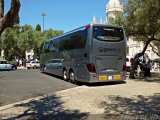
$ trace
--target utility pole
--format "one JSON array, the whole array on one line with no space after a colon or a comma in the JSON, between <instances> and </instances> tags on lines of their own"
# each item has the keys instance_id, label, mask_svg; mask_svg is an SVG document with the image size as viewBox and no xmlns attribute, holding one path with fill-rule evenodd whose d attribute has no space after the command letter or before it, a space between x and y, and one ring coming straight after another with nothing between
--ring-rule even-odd
<instances>
[{"instance_id":1,"label":"utility pole","mask_svg":"<svg viewBox=\"0 0 160 120\"><path fill-rule=\"evenodd\" d=\"M43 32L44 30L44 18L46 15L43 11L42 15L43 21Z\"/></svg>"}]
</instances>

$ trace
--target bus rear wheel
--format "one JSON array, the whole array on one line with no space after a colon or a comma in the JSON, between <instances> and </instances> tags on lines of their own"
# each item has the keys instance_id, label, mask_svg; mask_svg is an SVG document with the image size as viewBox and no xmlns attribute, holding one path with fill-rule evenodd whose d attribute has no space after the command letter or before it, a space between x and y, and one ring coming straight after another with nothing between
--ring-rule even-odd
<instances>
[{"instance_id":1,"label":"bus rear wheel","mask_svg":"<svg viewBox=\"0 0 160 120\"><path fill-rule=\"evenodd\" d=\"M69 81L72 83L76 84L77 83L75 79L75 75L73 71L70 71L69 74Z\"/></svg>"},{"instance_id":2,"label":"bus rear wheel","mask_svg":"<svg viewBox=\"0 0 160 120\"><path fill-rule=\"evenodd\" d=\"M63 70L63 78L66 82L68 80L67 73L67 71L65 70Z\"/></svg>"}]
</instances>

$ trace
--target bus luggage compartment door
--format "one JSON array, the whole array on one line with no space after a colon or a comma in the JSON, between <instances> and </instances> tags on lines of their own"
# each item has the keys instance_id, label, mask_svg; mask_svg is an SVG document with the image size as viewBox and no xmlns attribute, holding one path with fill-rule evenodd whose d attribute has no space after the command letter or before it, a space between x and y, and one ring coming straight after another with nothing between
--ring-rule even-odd
<instances>
[{"instance_id":1,"label":"bus luggage compartment door","mask_svg":"<svg viewBox=\"0 0 160 120\"><path fill-rule=\"evenodd\" d=\"M122 71L123 64L122 57L116 56L97 56L96 59L96 68L98 69L95 69L99 71L97 72L105 72L106 71L107 73L107 69L109 71Z\"/></svg>"},{"instance_id":2,"label":"bus luggage compartment door","mask_svg":"<svg viewBox=\"0 0 160 120\"><path fill-rule=\"evenodd\" d=\"M120 75L121 77L120 72L121 74L123 66L123 62L122 57L118 56L97 56L96 59L96 69L99 76L108 76L106 77L111 76ZM114 80L113 78L112 80Z\"/></svg>"}]
</instances>

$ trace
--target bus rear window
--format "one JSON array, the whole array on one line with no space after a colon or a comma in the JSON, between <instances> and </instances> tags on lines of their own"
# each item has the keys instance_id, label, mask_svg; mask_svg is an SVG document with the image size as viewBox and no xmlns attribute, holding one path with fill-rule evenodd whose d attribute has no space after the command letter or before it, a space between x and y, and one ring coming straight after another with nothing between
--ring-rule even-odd
<instances>
[{"instance_id":1,"label":"bus rear window","mask_svg":"<svg viewBox=\"0 0 160 120\"><path fill-rule=\"evenodd\" d=\"M124 37L123 30L120 28L112 27L108 27L97 26L93 27L93 38L98 39L96 40L109 41L114 41L112 42L116 41L119 41L124 39Z\"/></svg>"}]
</instances>

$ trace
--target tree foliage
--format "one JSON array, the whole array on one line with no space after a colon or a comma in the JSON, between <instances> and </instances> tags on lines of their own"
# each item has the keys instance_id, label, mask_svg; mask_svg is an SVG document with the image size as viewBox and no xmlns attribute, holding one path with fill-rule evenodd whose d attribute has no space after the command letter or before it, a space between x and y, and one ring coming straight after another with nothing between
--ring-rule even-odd
<instances>
[{"instance_id":1,"label":"tree foliage","mask_svg":"<svg viewBox=\"0 0 160 120\"><path fill-rule=\"evenodd\" d=\"M155 40L159 40L158 34L160 30L160 16L159 18L160 12L159 14L160 8L160 1L158 0L128 0L127 11L127 21L126 28L129 34L139 37L142 41L150 39Z\"/></svg>"},{"instance_id":2,"label":"tree foliage","mask_svg":"<svg viewBox=\"0 0 160 120\"><path fill-rule=\"evenodd\" d=\"M19 55L18 51L19 51L17 44L17 38L18 40L17 32L14 30L10 28L6 28L4 32L2 33L1 38L1 42L2 48L4 51L4 55L6 59L12 59L13 55L18 56Z\"/></svg>"},{"instance_id":3,"label":"tree foliage","mask_svg":"<svg viewBox=\"0 0 160 120\"><path fill-rule=\"evenodd\" d=\"M115 12L114 16L115 14L115 17L109 17L108 22L110 24L121 26L123 26L125 21L124 18L125 20L124 14L121 12Z\"/></svg>"},{"instance_id":4,"label":"tree foliage","mask_svg":"<svg viewBox=\"0 0 160 120\"><path fill-rule=\"evenodd\" d=\"M40 24L37 24L35 30L36 31L41 31L41 27Z\"/></svg>"},{"instance_id":5,"label":"tree foliage","mask_svg":"<svg viewBox=\"0 0 160 120\"><path fill-rule=\"evenodd\" d=\"M15 25L11 28L9 28L5 29L1 36L0 42L1 41L0 47L4 50L4 53L5 59L10 60L12 60L15 56L21 58L25 58L25 52L28 51L33 50L34 52L34 56L37 57L39 56L39 49L42 43L47 40L51 38L59 35L63 33L63 31L53 30L51 29L43 31L45 32L38 31L31 26L32 25L25 25L23 26Z\"/></svg>"}]
</instances>

